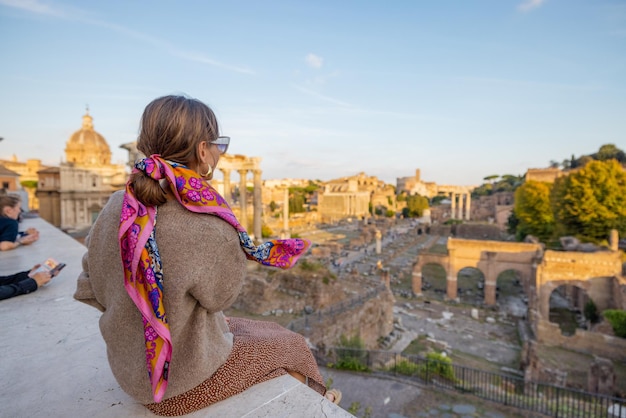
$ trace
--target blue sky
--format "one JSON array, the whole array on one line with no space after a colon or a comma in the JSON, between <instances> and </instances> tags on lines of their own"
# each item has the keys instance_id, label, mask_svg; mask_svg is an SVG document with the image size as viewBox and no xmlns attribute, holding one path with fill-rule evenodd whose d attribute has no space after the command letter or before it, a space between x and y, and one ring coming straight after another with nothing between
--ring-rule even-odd
<instances>
[{"instance_id":1,"label":"blue sky","mask_svg":"<svg viewBox=\"0 0 626 418\"><path fill-rule=\"evenodd\" d=\"M423 180L444 184L479 185L485 176L496 174L522 174L530 167L545 167L552 161L592 153L607 142L626 149L626 0L509 0L367 1L363 0L269 1L94 1L0 0L0 138L0 158L38 158L53 166L62 161L66 139L79 128L88 103L96 130L108 140L116 163L127 157L118 145L136 140L140 114L152 98L181 92L206 102L217 114L223 133L232 137L230 152L262 158L263 177L329 179L365 172L394 184L396 177L410 176L420 167Z\"/></svg>"}]
</instances>

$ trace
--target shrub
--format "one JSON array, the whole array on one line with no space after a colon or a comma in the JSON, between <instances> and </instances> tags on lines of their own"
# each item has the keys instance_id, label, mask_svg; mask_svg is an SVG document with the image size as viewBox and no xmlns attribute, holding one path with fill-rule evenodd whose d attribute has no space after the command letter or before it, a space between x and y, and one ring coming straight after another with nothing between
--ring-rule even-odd
<instances>
[{"instance_id":1,"label":"shrub","mask_svg":"<svg viewBox=\"0 0 626 418\"><path fill-rule=\"evenodd\" d=\"M613 328L615 335L622 338L626 338L626 310L620 310L612 309L603 311L603 315L611 325Z\"/></svg>"},{"instance_id":2,"label":"shrub","mask_svg":"<svg viewBox=\"0 0 626 418\"><path fill-rule=\"evenodd\" d=\"M418 374L420 368L418 365L407 359L402 359L396 363L391 369L393 372L404 375L411 376Z\"/></svg>"},{"instance_id":3,"label":"shrub","mask_svg":"<svg viewBox=\"0 0 626 418\"><path fill-rule=\"evenodd\" d=\"M423 378L434 376L438 376L445 379L453 382L456 381L451 359L443 354L433 352L426 355L426 364L420 366L419 374Z\"/></svg>"},{"instance_id":4,"label":"shrub","mask_svg":"<svg viewBox=\"0 0 626 418\"><path fill-rule=\"evenodd\" d=\"M267 238L272 236L273 234L273 233L272 229L268 226L264 224L262 224L261 235L262 233L262 238Z\"/></svg>"},{"instance_id":5,"label":"shrub","mask_svg":"<svg viewBox=\"0 0 626 418\"><path fill-rule=\"evenodd\" d=\"M584 308L584 317L592 323L596 323L598 322L600 318L597 307L591 298L585 305Z\"/></svg>"},{"instance_id":6,"label":"shrub","mask_svg":"<svg viewBox=\"0 0 626 418\"><path fill-rule=\"evenodd\" d=\"M338 358L335 368L339 369L357 371L369 371L367 364L367 351L364 350L365 346L363 340L358 335L348 338L343 335L341 335L338 348L336 350Z\"/></svg>"},{"instance_id":7,"label":"shrub","mask_svg":"<svg viewBox=\"0 0 626 418\"><path fill-rule=\"evenodd\" d=\"M301 259L298 265L303 271L311 271L311 272L320 270L322 268L322 264L312 261L310 261L306 259Z\"/></svg>"}]
</instances>

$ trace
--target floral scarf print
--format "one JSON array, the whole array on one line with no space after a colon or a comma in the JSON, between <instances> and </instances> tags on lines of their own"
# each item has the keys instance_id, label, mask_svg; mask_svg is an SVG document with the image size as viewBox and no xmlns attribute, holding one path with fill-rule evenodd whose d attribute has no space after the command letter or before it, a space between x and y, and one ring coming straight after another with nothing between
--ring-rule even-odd
<instances>
[{"instance_id":1,"label":"floral scarf print","mask_svg":"<svg viewBox=\"0 0 626 418\"><path fill-rule=\"evenodd\" d=\"M142 315L145 340L147 368L155 402L160 402L163 398L167 385L169 368L172 354L172 345L169 327L163 301L163 271L154 232L157 218L157 208L145 206L136 199L130 180L126 186L126 191L123 202L118 235L125 276L125 288ZM155 154L138 162L133 172L142 172L156 180L167 179L170 189L178 201L190 211L218 216L234 227L238 233L241 247L247 258L265 265L287 269L293 266L301 255L307 251L310 246L310 241L303 239L272 240L256 246L245 230L237 220L224 198L204 179L195 172L180 164L166 160Z\"/></svg>"}]
</instances>

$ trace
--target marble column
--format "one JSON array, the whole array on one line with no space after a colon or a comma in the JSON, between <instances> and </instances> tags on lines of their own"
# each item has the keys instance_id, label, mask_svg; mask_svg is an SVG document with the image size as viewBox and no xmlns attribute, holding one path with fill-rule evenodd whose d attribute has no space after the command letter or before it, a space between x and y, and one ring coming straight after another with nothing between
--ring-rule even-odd
<instances>
[{"instance_id":1,"label":"marble column","mask_svg":"<svg viewBox=\"0 0 626 418\"><path fill-rule=\"evenodd\" d=\"M449 249L448 260L449 258L448 264L446 286L446 296L448 300L456 300L457 298L458 285L457 280L457 271L455 267L450 260L454 260L455 250Z\"/></svg>"},{"instance_id":2,"label":"marble column","mask_svg":"<svg viewBox=\"0 0 626 418\"><path fill-rule=\"evenodd\" d=\"M240 212L241 212L239 220L240 224L247 230L247 170L246 169L242 169L238 171L240 178L239 195L240 203Z\"/></svg>"},{"instance_id":3,"label":"marble column","mask_svg":"<svg viewBox=\"0 0 626 418\"><path fill-rule=\"evenodd\" d=\"M261 221L262 213L262 186L261 177L262 171L259 169L254 169L253 172L253 182L254 186L253 203L253 228L255 239L259 242L262 238L262 219Z\"/></svg>"},{"instance_id":4,"label":"marble column","mask_svg":"<svg viewBox=\"0 0 626 418\"><path fill-rule=\"evenodd\" d=\"M286 239L290 238L289 225L289 190L286 186L284 189L283 210L283 230L281 234L281 239Z\"/></svg>"},{"instance_id":5,"label":"marble column","mask_svg":"<svg viewBox=\"0 0 626 418\"><path fill-rule=\"evenodd\" d=\"M376 254L381 254L382 250L382 235L381 231L377 229L375 233L376 243Z\"/></svg>"},{"instance_id":6,"label":"marble column","mask_svg":"<svg viewBox=\"0 0 626 418\"><path fill-rule=\"evenodd\" d=\"M450 217L451 219L455 219L456 213L456 195L455 193L451 193L451 210Z\"/></svg>"},{"instance_id":7,"label":"marble column","mask_svg":"<svg viewBox=\"0 0 626 418\"><path fill-rule=\"evenodd\" d=\"M412 275L412 290L414 294L414 295L418 296L422 295L422 274L420 268L422 268L418 265L417 265L413 268Z\"/></svg>"},{"instance_id":8,"label":"marble column","mask_svg":"<svg viewBox=\"0 0 626 418\"><path fill-rule=\"evenodd\" d=\"M463 219L463 215L464 201L465 194L463 194L459 193L459 203L457 209L457 219L461 220Z\"/></svg>"},{"instance_id":9,"label":"marble column","mask_svg":"<svg viewBox=\"0 0 626 418\"><path fill-rule=\"evenodd\" d=\"M232 204L232 200L231 187L230 176L231 170L229 169L221 169L221 170L223 174L223 185L224 189L223 192L223 196L226 201L230 206Z\"/></svg>"},{"instance_id":10,"label":"marble column","mask_svg":"<svg viewBox=\"0 0 626 418\"><path fill-rule=\"evenodd\" d=\"M470 220L471 208L471 194L469 193L465 196L467 196L466 201L465 220Z\"/></svg>"}]
</instances>

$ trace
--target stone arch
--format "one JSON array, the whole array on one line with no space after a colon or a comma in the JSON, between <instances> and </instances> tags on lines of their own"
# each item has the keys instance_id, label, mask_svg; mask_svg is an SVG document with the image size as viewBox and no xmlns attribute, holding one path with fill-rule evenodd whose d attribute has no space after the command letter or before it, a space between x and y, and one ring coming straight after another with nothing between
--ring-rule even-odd
<instances>
[{"instance_id":1,"label":"stone arch","mask_svg":"<svg viewBox=\"0 0 626 418\"><path fill-rule=\"evenodd\" d=\"M423 283L423 266L430 264L435 264L442 267L447 278L449 275L449 264L447 256L439 254L427 254L420 254L413 266L412 273L412 290L415 295L421 295L423 287L427 291L428 286Z\"/></svg>"},{"instance_id":2,"label":"stone arch","mask_svg":"<svg viewBox=\"0 0 626 418\"><path fill-rule=\"evenodd\" d=\"M524 274L521 270L512 268L504 268L496 274L496 299L498 304L504 312L512 316L519 317L526 317L528 309L528 295L526 291L526 284L529 280L524 278Z\"/></svg>"},{"instance_id":3,"label":"stone arch","mask_svg":"<svg viewBox=\"0 0 626 418\"><path fill-rule=\"evenodd\" d=\"M445 298L447 290L447 272L445 266L439 263L433 262L427 262L420 266L419 272L421 279L421 283L420 294L423 290L440 297L441 295L441 299Z\"/></svg>"},{"instance_id":4,"label":"stone arch","mask_svg":"<svg viewBox=\"0 0 626 418\"><path fill-rule=\"evenodd\" d=\"M585 319L583 314L586 303L592 300L588 291L589 289L588 282L576 281L554 282L555 285L550 293L549 301L549 309L547 319L554 324L558 324L562 335L567 336L573 336L577 329L586 329Z\"/></svg>"},{"instance_id":5,"label":"stone arch","mask_svg":"<svg viewBox=\"0 0 626 418\"><path fill-rule=\"evenodd\" d=\"M456 276L457 294L460 300L466 303L476 305L481 305L484 301L484 293L486 277L482 270L475 266L468 265L459 269Z\"/></svg>"}]
</instances>

